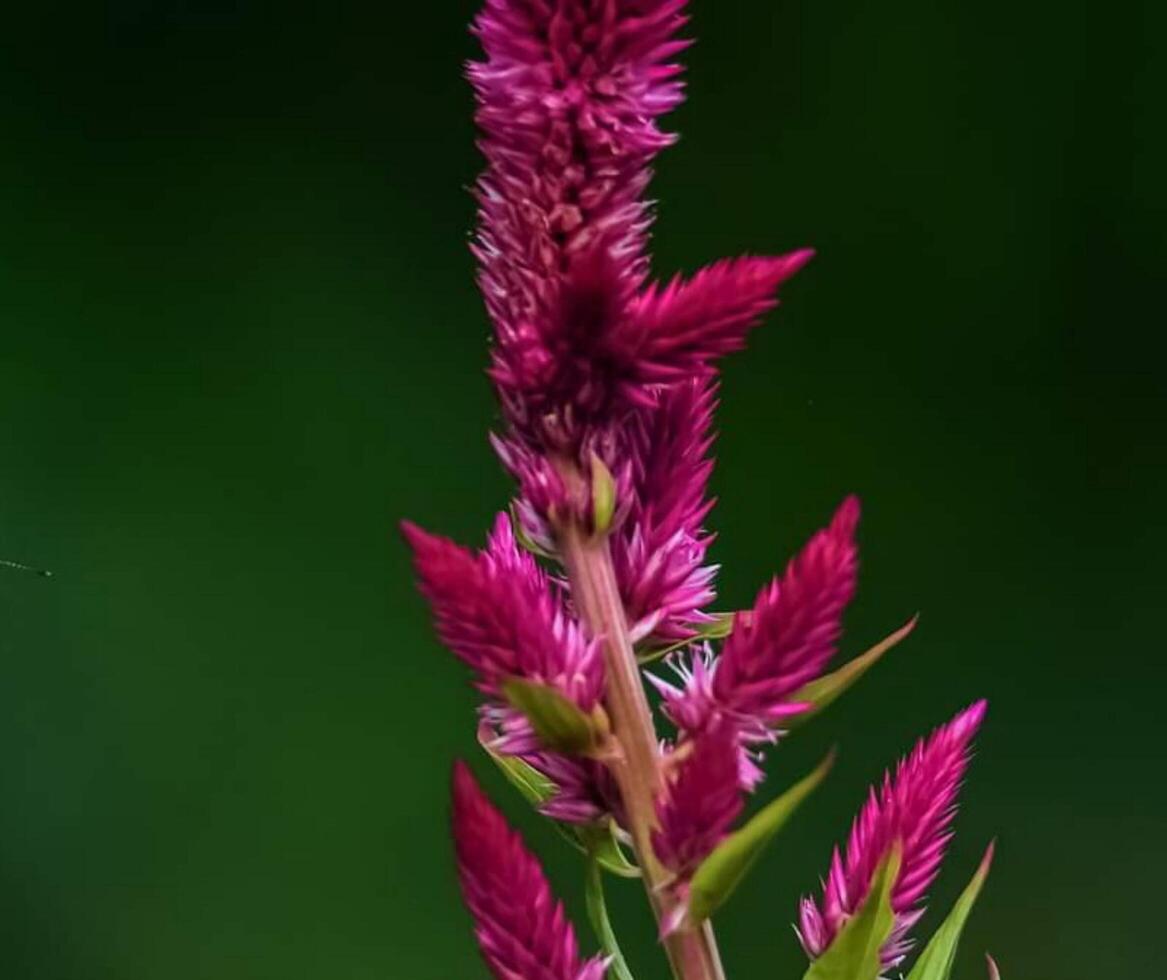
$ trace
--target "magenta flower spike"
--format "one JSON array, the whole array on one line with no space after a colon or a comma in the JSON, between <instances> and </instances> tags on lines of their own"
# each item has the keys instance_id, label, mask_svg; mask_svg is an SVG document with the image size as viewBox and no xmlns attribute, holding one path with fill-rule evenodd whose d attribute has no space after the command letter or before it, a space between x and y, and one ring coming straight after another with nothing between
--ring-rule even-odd
<instances>
[{"instance_id":1,"label":"magenta flower spike","mask_svg":"<svg viewBox=\"0 0 1167 980\"><path fill-rule=\"evenodd\" d=\"M431 534L408 522L402 523L403 534L413 550L420 589L431 605L438 634L443 643L476 672L478 689L497 698L502 683L511 677L531 680L554 687L584 710L590 710L600 699L603 683L603 668L596 643L586 640L578 624L569 616L552 590L549 580L530 555L517 548L508 516L499 514L486 549L476 555L446 539Z\"/></svg>"},{"instance_id":2,"label":"magenta flower spike","mask_svg":"<svg viewBox=\"0 0 1167 980\"><path fill-rule=\"evenodd\" d=\"M495 331L491 371L510 429L495 441L504 463L516 474L531 512L547 519L575 507L547 456L559 455L582 467L597 444L620 441L630 408L655 406L661 385L707 374L718 357L741 347L748 330L775 304L775 289L810 257L805 250L780 258L749 258L717 263L683 283L678 279L665 288L648 286L647 231L653 215L644 195L653 156L675 139L658 128L657 119L681 102L680 67L673 60L688 44L675 36L686 20L684 0L559 0L552 2L490 0L474 25L487 59L470 66L487 169L478 182L479 232L474 250L480 264L479 281ZM630 460L604 458L616 473Z\"/></svg>"},{"instance_id":3,"label":"magenta flower spike","mask_svg":"<svg viewBox=\"0 0 1167 980\"><path fill-rule=\"evenodd\" d=\"M454 766L452 824L462 894L475 923L475 932L483 957L496 980L601 980L605 974L603 960L580 961L577 939L560 903L556 901L537 859L528 851L520 837L489 802L463 763Z\"/></svg>"},{"instance_id":4,"label":"magenta flower spike","mask_svg":"<svg viewBox=\"0 0 1167 980\"><path fill-rule=\"evenodd\" d=\"M738 744L735 732L728 726L709 730L685 745L675 766L676 770L658 801L657 812L659 827L653 837L656 853L667 867L683 878L689 876L726 836L743 807L743 796L738 780Z\"/></svg>"},{"instance_id":5,"label":"magenta flower spike","mask_svg":"<svg viewBox=\"0 0 1167 980\"><path fill-rule=\"evenodd\" d=\"M637 378L643 382L669 382L702 375L717 358L744 348L747 332L778 304L776 295L779 285L799 271L813 256L813 250L804 249L779 257L747 257L720 261L700 271L687 282L677 277L666 287L651 286L636 299L629 314L629 335L642 338L636 346Z\"/></svg>"},{"instance_id":6,"label":"magenta flower spike","mask_svg":"<svg viewBox=\"0 0 1167 980\"><path fill-rule=\"evenodd\" d=\"M858 560L854 537L859 518L859 501L853 496L844 501L827 528L817 533L789 565L781 578L776 578L760 592L751 612L743 615L725 644L712 681L713 700L733 716L772 727L800 706L788 704L789 696L820 674L834 654L842 630L841 617L855 590Z\"/></svg>"},{"instance_id":7,"label":"magenta flower spike","mask_svg":"<svg viewBox=\"0 0 1167 980\"><path fill-rule=\"evenodd\" d=\"M902 863L890 897L896 918L895 928L881 955L885 966L899 964L912 945L906 934L923 914L922 900L939 870L951 834L950 825L955 814L957 794L968 763L971 742L987 711L987 702L978 701L924 739L897 765L894 777L886 773L881 787L870 791L868 800L854 821L844 856L836 849L832 858L821 907L808 897L801 900L798 933L808 955L815 958L827 948L844 923L865 900L877 869L897 840L902 846Z\"/></svg>"},{"instance_id":8,"label":"magenta flower spike","mask_svg":"<svg viewBox=\"0 0 1167 980\"><path fill-rule=\"evenodd\" d=\"M711 431L716 401L716 384L709 378L682 382L662 390L653 405L632 412L621 451L632 462L626 492L629 508L611 540L614 567L635 641L651 637L665 645L693 636L695 627L711 619L704 610L713 602L715 567L704 562L712 537L701 525L714 504L707 496L707 485L714 464L708 454L714 440Z\"/></svg>"},{"instance_id":9,"label":"magenta flower spike","mask_svg":"<svg viewBox=\"0 0 1167 980\"><path fill-rule=\"evenodd\" d=\"M675 980L727 980L711 920L822 777L825 765L791 785L738 826L747 796L763 784L762 749L794 735L791 720L806 721L849 687L906 629L832 674L827 674L856 585L858 500L851 496L745 612L717 613L710 494L720 358L743 348L751 330L777 305L779 287L810 260L810 250L717 261L689 276L650 282L647 242L654 211L645 194L656 154L674 141L659 120L680 102L687 0L486 0L473 26L484 56L468 66L486 168L476 186L478 280L493 329L488 372L502 407L493 449L519 485L507 513L498 515L485 547L474 552L407 522L402 525L440 640L471 669L480 694L478 739L509 782L585 856L588 909L605 957L581 961L576 938L536 861L459 763L453 777L453 825L460 880L487 966L498 980L630 980L603 899L604 872L641 879ZM875 951L831 942L861 908L883 859L899 844L903 858L891 891L895 927L881 954L885 966L901 960L948 841L956 794L985 705L980 701L921 743L870 798L853 826L845 856L835 852L821 904L802 900L799 939L812 958L834 952L810 974L875 980ZM662 739L645 681L655 684L675 733ZM665 656L681 679L668 684L642 668Z\"/></svg>"},{"instance_id":10,"label":"magenta flower spike","mask_svg":"<svg viewBox=\"0 0 1167 980\"><path fill-rule=\"evenodd\" d=\"M842 615L854 593L858 567L858 553L854 538L859 518L859 500L849 496L839 508L828 527L816 533L781 575L761 590L752 609L736 616L734 628L717 658L705 647L676 665L683 681L680 687L653 677L653 682L663 696L665 713L683 732L693 734L727 719L738 728L745 746L773 741L784 720L805 711L807 706L790 697L821 674L833 656L842 630ZM753 790L763 777L753 752L741 753L742 785Z\"/></svg>"}]
</instances>

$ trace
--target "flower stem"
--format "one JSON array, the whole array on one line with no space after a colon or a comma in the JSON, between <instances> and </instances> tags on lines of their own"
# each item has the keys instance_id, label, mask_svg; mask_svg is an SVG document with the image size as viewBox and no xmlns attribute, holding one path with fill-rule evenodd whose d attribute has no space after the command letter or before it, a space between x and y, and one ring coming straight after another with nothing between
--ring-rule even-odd
<instances>
[{"instance_id":1,"label":"flower stem","mask_svg":"<svg viewBox=\"0 0 1167 980\"><path fill-rule=\"evenodd\" d=\"M667 920L679 902L669 885L671 873L661 865L653 850L651 836L655 823L655 800L662 781L658 740L630 636L606 537L592 534L573 522L559 528L559 544L577 607L592 636L602 637L606 670L605 706L621 753L611 764L622 797L632 839L657 923ZM676 980L725 980L712 928L708 922L698 928L683 927L663 939Z\"/></svg>"}]
</instances>

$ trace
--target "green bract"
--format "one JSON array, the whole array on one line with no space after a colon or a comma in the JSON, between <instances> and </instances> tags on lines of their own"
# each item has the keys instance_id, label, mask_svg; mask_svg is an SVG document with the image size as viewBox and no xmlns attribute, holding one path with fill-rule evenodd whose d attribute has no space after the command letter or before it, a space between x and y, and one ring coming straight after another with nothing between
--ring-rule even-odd
<instances>
[{"instance_id":1,"label":"green bract","mask_svg":"<svg viewBox=\"0 0 1167 980\"><path fill-rule=\"evenodd\" d=\"M688 914L692 923L700 923L725 903L753 866L766 846L784 825L810 793L823 781L833 764L833 752L812 772L762 809L741 828L722 841L698 868L691 882Z\"/></svg>"},{"instance_id":2,"label":"green bract","mask_svg":"<svg viewBox=\"0 0 1167 980\"><path fill-rule=\"evenodd\" d=\"M527 717L540 741L549 749L571 755L587 754L598 750L608 732L606 717L599 707L589 714L552 687L521 679L513 678L503 683L502 690L508 702Z\"/></svg>"},{"instance_id":3,"label":"green bract","mask_svg":"<svg viewBox=\"0 0 1167 980\"><path fill-rule=\"evenodd\" d=\"M869 895L857 913L845 924L829 947L811 965L804 976L804 980L876 980L881 971L881 950L891 934L895 919L891 904L891 893L900 869L901 853L897 845L883 861L874 877Z\"/></svg>"},{"instance_id":4,"label":"green bract","mask_svg":"<svg viewBox=\"0 0 1167 980\"><path fill-rule=\"evenodd\" d=\"M956 951L964 926L989 872L994 850L994 844L990 844L976 872L954 905L948 916L930 940L908 975L907 980L949 980L955 960ZM990 957L990 974L997 969Z\"/></svg>"}]
</instances>

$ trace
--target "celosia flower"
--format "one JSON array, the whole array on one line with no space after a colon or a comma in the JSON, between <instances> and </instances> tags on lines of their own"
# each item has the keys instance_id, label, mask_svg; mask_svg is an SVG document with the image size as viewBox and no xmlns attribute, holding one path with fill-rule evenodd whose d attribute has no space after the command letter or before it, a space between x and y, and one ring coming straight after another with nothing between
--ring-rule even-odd
<instances>
[{"instance_id":1,"label":"celosia flower","mask_svg":"<svg viewBox=\"0 0 1167 980\"><path fill-rule=\"evenodd\" d=\"M983 720L988 704L980 700L916 745L911 754L900 761L893 776L886 774L881 788L870 790L869 798L852 825L845 856L835 849L820 908L812 899L804 898L800 906L799 937L808 955L815 958L827 948L847 919L856 912L868 895L875 872L898 840L902 848L902 863L890 897L896 925L881 954L885 967L897 964L912 945L906 934L924 913L921 902L939 870L950 834L958 791L969 760L970 743Z\"/></svg>"},{"instance_id":2,"label":"celosia flower","mask_svg":"<svg viewBox=\"0 0 1167 980\"><path fill-rule=\"evenodd\" d=\"M743 348L748 330L760 322L763 315L777 305L776 288L803 267L814 256L812 250L804 249L780 257L745 257L715 262L684 282L678 275L667 287L652 286L635 298L623 329L637 377L641 383L666 382L701 376L715 359Z\"/></svg>"},{"instance_id":3,"label":"celosia flower","mask_svg":"<svg viewBox=\"0 0 1167 980\"><path fill-rule=\"evenodd\" d=\"M737 615L733 629L716 661L702 660L699 653L690 667L682 667L683 688L658 681L669 717L685 731L696 731L724 715L736 721L747 738L766 739L768 732L807 707L790 699L795 692L820 675L834 654L842 628L842 615L855 590L858 563L855 533L859 517L859 500L849 496L839 508L828 527L816 533L781 575L761 590L751 611Z\"/></svg>"},{"instance_id":4,"label":"celosia flower","mask_svg":"<svg viewBox=\"0 0 1167 980\"><path fill-rule=\"evenodd\" d=\"M627 509L613 535L611 546L615 571L634 638L652 636L660 643L674 642L693 635L694 627L710 618L704 611L714 599L713 580L717 567L703 563L712 538L701 525L714 503L706 494L713 463L708 455L713 439L711 431L717 386L709 379L682 382L660 390L652 404L633 411L612 454L630 460L631 470L626 489Z\"/></svg>"},{"instance_id":5,"label":"celosia flower","mask_svg":"<svg viewBox=\"0 0 1167 980\"><path fill-rule=\"evenodd\" d=\"M504 513L497 518L486 550L476 555L446 539L428 533L408 522L402 523L403 533L413 550L420 589L431 605L438 634L443 643L476 672L478 689L496 698L507 678L521 678L552 686L587 711L596 705L603 690L603 666L597 642L586 639L578 623L567 614L547 577L530 556L516 546L509 519Z\"/></svg>"},{"instance_id":6,"label":"celosia flower","mask_svg":"<svg viewBox=\"0 0 1167 980\"><path fill-rule=\"evenodd\" d=\"M688 877L726 835L743 807L743 799L738 778L738 743L736 734L730 727L722 726L708 730L679 749L682 754L657 803L658 826L653 835L653 848L662 863L682 877Z\"/></svg>"},{"instance_id":7,"label":"celosia flower","mask_svg":"<svg viewBox=\"0 0 1167 980\"><path fill-rule=\"evenodd\" d=\"M857 573L857 550L854 537L859 517L859 502L850 496L840 507L828 527L816 534L787 568L781 579L776 577L759 595L751 612L741 617L726 641L712 682L713 696L719 705L736 716L773 724L788 715L787 697L821 673L833 655L842 629L841 616L854 593Z\"/></svg>"},{"instance_id":8,"label":"celosia flower","mask_svg":"<svg viewBox=\"0 0 1167 980\"><path fill-rule=\"evenodd\" d=\"M653 405L661 383L676 383L705 375L716 358L740 347L746 333L773 304L776 287L806 261L807 251L779 258L748 258L715 264L683 283L647 288L646 236L652 213L644 195L654 154L674 140L655 121L681 101L680 67L671 61L687 44L674 36L684 22L684 0L562 0L553 4L490 0L474 25L487 59L470 66L487 169L478 182L479 230L474 250L480 264L479 281L495 331L491 371L509 427L496 441L502 460L518 479L530 519L545 520L580 510L581 502L569 500L549 453L584 467L593 444L615 437L632 409ZM605 460L616 473L624 461Z\"/></svg>"},{"instance_id":9,"label":"celosia flower","mask_svg":"<svg viewBox=\"0 0 1167 980\"><path fill-rule=\"evenodd\" d=\"M484 796L467 767L459 762L454 769L452 822L462 894L475 922L475 932L484 959L497 980L600 980L606 974L602 960L581 961L575 932L566 918L562 905L556 901L537 859L526 849L521 838Z\"/></svg>"},{"instance_id":10,"label":"celosia flower","mask_svg":"<svg viewBox=\"0 0 1167 980\"><path fill-rule=\"evenodd\" d=\"M406 523L404 530L442 641L473 670L481 693L479 740L546 815L570 823L619 823L631 842L675 973L688 978L723 976L708 916L738 883L733 861L702 864L727 837L743 807L743 795L761 780L760 747L782 736L789 720L808 709L798 691L821 675L836 651L843 613L856 587L858 502L852 497L735 621L719 656L710 645L715 566L708 564L712 426L721 357L742 347L750 330L777 304L777 288L809 260L810 251L718 261L688 278L650 285L646 244L653 211L645 196L654 155L674 140L657 122L681 101L678 31L685 22L686 0L487 0L474 26L486 56L469 67L487 166L476 187L480 226L472 249L494 336L489 372L502 406L502 425L491 441L520 486L509 517L500 515L484 551L472 552ZM835 850L821 905L804 898L799 913L799 938L812 958L825 951L868 896L876 871L894 848L902 857L890 895L896 922L880 955L885 966L900 962L949 838L956 796L985 707L980 701L920 743L871 796L853 824L845 855ZM453 825L462 887L486 962L498 980L601 980L606 962L580 959L576 938L537 863L461 764L453 775ZM662 748L639 679L638 657L672 647L681 684L656 682L678 735ZM561 699L507 682L515 678L550 686L593 717L586 737L553 740L553 733L587 727ZM549 743L587 751L570 756L550 751L506 695L529 708ZM606 921L597 920L616 973L626 974ZM551 782L552 789L499 752L518 757ZM530 552L560 565L545 573ZM815 782L808 779L786 801L800 799ZM600 874L602 857L592 852L590 874ZM590 846L594 827L573 837Z\"/></svg>"},{"instance_id":11,"label":"celosia flower","mask_svg":"<svg viewBox=\"0 0 1167 980\"><path fill-rule=\"evenodd\" d=\"M651 214L642 197L652 156L673 139L659 130L654 120L681 102L679 68L668 61L685 46L672 38L682 23L683 0L639 3L633 11L614 3L594 12L588 0L549 4L492 0L474 24L487 59L468 69L479 103L476 119L484 134L480 144L489 168L479 181L480 228L476 250L480 263L480 284L497 334L491 370L512 423L527 436L565 435L586 417L601 414L621 383L618 349L611 370L603 363L608 333L647 274L644 240Z\"/></svg>"}]
</instances>

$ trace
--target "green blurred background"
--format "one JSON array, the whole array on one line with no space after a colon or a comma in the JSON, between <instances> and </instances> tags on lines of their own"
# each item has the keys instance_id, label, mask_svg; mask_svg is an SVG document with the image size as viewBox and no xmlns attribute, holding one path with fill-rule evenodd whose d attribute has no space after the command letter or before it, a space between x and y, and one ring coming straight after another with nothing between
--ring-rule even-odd
<instances>
[{"instance_id":1,"label":"green blurred background","mask_svg":"<svg viewBox=\"0 0 1167 980\"><path fill-rule=\"evenodd\" d=\"M393 526L402 515L473 542L509 493L483 438L496 413L483 371L487 331L466 249L477 160L461 63L475 50L464 29L476 3L127 1L27 6L4 15L0 172L0 556L53 568L52 580L0 569L0 966L5 977L68 980L484 977L456 891L445 825L447 767L466 755L541 852L582 927L578 864L477 758L466 676L434 642ZM864 497L864 575L844 650L854 654L920 609L920 631L833 711L771 759L772 789L839 742L838 770L719 919L732 978L798 977L802 961L790 928L797 895L812 888L870 781L918 735L978 694L993 701L936 907L948 906L990 836L1000 835L999 861L961 952L959 978L982 977L981 950L992 949L1009 978L1076 980L1161 974L1157 929L1167 867L1167 795L1163 787L1164 352L1164 5L696 0L689 102L671 121L686 137L659 165L656 269L671 274L727 253L817 246L821 255L787 291L785 307L726 370L715 518L724 606L742 605L850 490ZM615 882L612 899L640 980L664 977L637 885Z\"/></svg>"}]
</instances>

